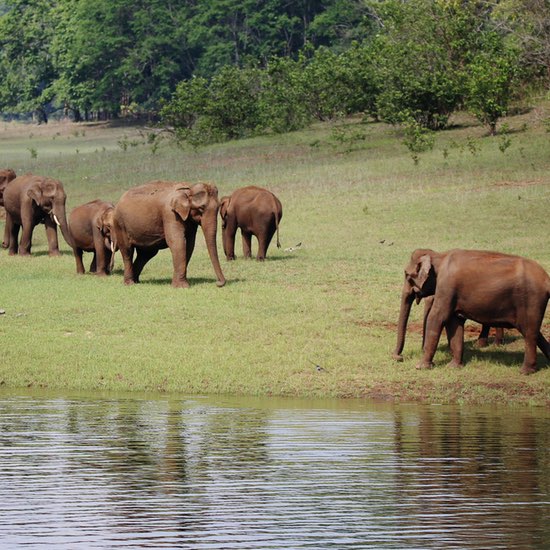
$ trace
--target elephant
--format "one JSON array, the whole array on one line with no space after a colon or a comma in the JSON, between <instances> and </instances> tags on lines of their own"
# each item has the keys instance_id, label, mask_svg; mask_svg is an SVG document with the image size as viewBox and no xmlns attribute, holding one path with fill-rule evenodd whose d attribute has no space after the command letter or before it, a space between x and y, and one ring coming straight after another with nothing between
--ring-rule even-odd
<instances>
[{"instance_id":1,"label":"elephant","mask_svg":"<svg viewBox=\"0 0 550 550\"><path fill-rule=\"evenodd\" d=\"M94 272L99 276L104 276L110 273L112 269L115 249L115 245L112 239L112 231L114 216L114 204L97 199L74 208L69 217L69 226L73 241L73 246L77 272L84 275L85 271L82 259L84 251L94 253L92 262L90 266L90 272Z\"/></svg>"},{"instance_id":2,"label":"elephant","mask_svg":"<svg viewBox=\"0 0 550 550\"><path fill-rule=\"evenodd\" d=\"M170 248L173 262L173 271L172 286L178 288L188 288L187 267L194 249L197 229L201 225L219 288L224 286L226 281L219 262L216 241L218 208L219 210L218 193L216 186L205 183L192 184L163 181L153 181L131 189L124 193L115 207L113 224L116 242L122 255L124 266L124 283L130 285L139 282L140 275L147 262L157 254L160 249ZM133 261L134 249L137 253Z\"/></svg>"},{"instance_id":3,"label":"elephant","mask_svg":"<svg viewBox=\"0 0 550 550\"><path fill-rule=\"evenodd\" d=\"M539 264L527 258L490 251L467 250L455 249L442 253L427 249L417 249L412 253L410 263L406 266L398 328L398 341L394 356L399 356L404 340L404 333L413 300L433 295L433 303L427 315L424 335L423 356L416 368L431 368L433 359L443 327L446 327L452 354L451 366L463 366L464 322L468 318L488 326L517 329L525 338L525 352L521 373L528 374L536 372L536 346L550 361L550 345L541 333L540 329L550 294L550 277Z\"/></svg>"},{"instance_id":4,"label":"elephant","mask_svg":"<svg viewBox=\"0 0 550 550\"><path fill-rule=\"evenodd\" d=\"M11 169L2 169L0 172L0 206L4 206L3 194L6 187L9 182L16 178L16 173ZM2 246L3 248L7 248L9 245L9 229L6 223L5 225Z\"/></svg>"},{"instance_id":5,"label":"elephant","mask_svg":"<svg viewBox=\"0 0 550 550\"><path fill-rule=\"evenodd\" d=\"M268 190L257 186L247 186L236 190L230 195L222 198L220 204L220 214L222 221L222 238L224 250L227 260L235 260L234 248L237 229L241 229L243 248L243 254L245 258L251 258L251 241L252 235L256 236L258 243L257 260L261 261L265 259L268 247L275 232L277 233L277 247L280 248L279 235L279 224L282 217L282 205L278 198Z\"/></svg>"},{"instance_id":6,"label":"elephant","mask_svg":"<svg viewBox=\"0 0 550 550\"><path fill-rule=\"evenodd\" d=\"M400 310L406 313L404 317L401 314L398 324L398 331L396 347L392 355L395 360L399 361L403 361L402 352L404 347L407 324L413 299L417 304L424 300L422 347L424 347L425 337L425 330L428 316L433 305L436 280L432 286L426 286L423 294L416 293L409 283L405 274L405 281L403 289L403 297L406 301L407 307ZM491 326L484 323L476 343L477 347L481 348L488 346L488 338ZM495 345L502 345L504 341L503 327L496 327L495 332ZM418 255L428 252L434 255L439 255L435 251L426 249L420 249L413 252L410 262L411 264L417 261ZM449 334L445 325L448 341L449 339Z\"/></svg>"},{"instance_id":7,"label":"elephant","mask_svg":"<svg viewBox=\"0 0 550 550\"><path fill-rule=\"evenodd\" d=\"M46 177L30 174L16 177L4 190L4 206L6 210L6 222L9 232L9 254L31 255L32 235L35 226L40 223L44 223L48 242L49 256L60 256L56 226L59 226L66 242L73 248L72 240L67 221L65 208L66 196L62 183L58 180ZM20 227L22 230L21 242L18 246L18 236Z\"/></svg>"}]
</instances>

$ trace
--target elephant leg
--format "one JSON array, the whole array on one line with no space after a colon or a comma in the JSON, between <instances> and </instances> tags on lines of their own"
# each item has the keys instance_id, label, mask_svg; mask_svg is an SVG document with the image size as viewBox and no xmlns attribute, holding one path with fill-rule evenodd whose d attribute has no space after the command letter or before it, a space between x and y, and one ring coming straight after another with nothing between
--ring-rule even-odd
<instances>
[{"instance_id":1,"label":"elephant leg","mask_svg":"<svg viewBox=\"0 0 550 550\"><path fill-rule=\"evenodd\" d=\"M268 228L265 232L258 234L258 249L257 260L261 261L265 260L267 254L267 250L273 236L273 232Z\"/></svg>"},{"instance_id":2,"label":"elephant leg","mask_svg":"<svg viewBox=\"0 0 550 550\"><path fill-rule=\"evenodd\" d=\"M197 231L198 226L194 224L187 224L185 228L186 253L186 261L188 265L192 256L195 246L196 237Z\"/></svg>"},{"instance_id":3,"label":"elephant leg","mask_svg":"<svg viewBox=\"0 0 550 550\"><path fill-rule=\"evenodd\" d=\"M504 329L501 327L496 327L495 330L495 335L494 344L498 346L500 346L504 344Z\"/></svg>"},{"instance_id":4,"label":"elephant leg","mask_svg":"<svg viewBox=\"0 0 550 550\"><path fill-rule=\"evenodd\" d=\"M19 238L20 224L12 223L10 219L9 224L10 233L9 246L9 255L14 255L18 254L18 240Z\"/></svg>"},{"instance_id":5,"label":"elephant leg","mask_svg":"<svg viewBox=\"0 0 550 550\"><path fill-rule=\"evenodd\" d=\"M550 344L545 338L539 330L539 332L537 336L537 345L539 348L543 353L548 360L550 360Z\"/></svg>"},{"instance_id":6,"label":"elephant leg","mask_svg":"<svg viewBox=\"0 0 550 550\"><path fill-rule=\"evenodd\" d=\"M75 247L74 252L74 258L75 256L77 274L83 274L85 273L85 269L83 263L83 249L81 248Z\"/></svg>"},{"instance_id":7,"label":"elephant leg","mask_svg":"<svg viewBox=\"0 0 550 550\"><path fill-rule=\"evenodd\" d=\"M95 250L93 253L93 258L89 269L90 273L96 273L97 269L97 256Z\"/></svg>"},{"instance_id":8,"label":"elephant leg","mask_svg":"<svg viewBox=\"0 0 550 550\"><path fill-rule=\"evenodd\" d=\"M423 321L422 344L422 349L424 349L427 321L429 314L433 305L434 298L433 296L429 296L424 299L424 308Z\"/></svg>"},{"instance_id":9,"label":"elephant leg","mask_svg":"<svg viewBox=\"0 0 550 550\"><path fill-rule=\"evenodd\" d=\"M94 258L96 261L96 276L104 276L108 275L109 271L109 265L111 257L111 251L103 246L103 242L96 249L94 253Z\"/></svg>"},{"instance_id":10,"label":"elephant leg","mask_svg":"<svg viewBox=\"0 0 550 550\"><path fill-rule=\"evenodd\" d=\"M58 239L57 231L57 227L55 223L48 216L44 221L44 222L48 244L49 256L58 256L60 255Z\"/></svg>"},{"instance_id":11,"label":"elephant leg","mask_svg":"<svg viewBox=\"0 0 550 550\"><path fill-rule=\"evenodd\" d=\"M222 239L224 252L227 260L230 261L235 260L235 238L237 230L237 226L236 222L233 218L229 219L229 217L226 221L226 225L222 232Z\"/></svg>"},{"instance_id":12,"label":"elephant leg","mask_svg":"<svg viewBox=\"0 0 550 550\"><path fill-rule=\"evenodd\" d=\"M423 357L416 367L418 369L433 368L433 360L441 334L443 327L448 320L450 307L442 300L433 299L435 300L427 320L425 334L425 341L423 349ZM453 334L451 331L451 339Z\"/></svg>"},{"instance_id":13,"label":"elephant leg","mask_svg":"<svg viewBox=\"0 0 550 550\"><path fill-rule=\"evenodd\" d=\"M104 259L103 257L104 264L103 271L106 275L110 274L112 270L113 258L114 254L110 249L106 248L104 250Z\"/></svg>"},{"instance_id":14,"label":"elephant leg","mask_svg":"<svg viewBox=\"0 0 550 550\"><path fill-rule=\"evenodd\" d=\"M119 247L123 261L124 267L124 285L131 285L135 283L133 265L134 246L122 246L120 243Z\"/></svg>"},{"instance_id":15,"label":"elephant leg","mask_svg":"<svg viewBox=\"0 0 550 550\"><path fill-rule=\"evenodd\" d=\"M526 332L520 331L523 333L525 341L525 351L523 364L521 370L522 374L531 374L537 371L536 358L536 353L537 343L539 340L538 335L541 333L530 330L524 331Z\"/></svg>"},{"instance_id":16,"label":"elephant leg","mask_svg":"<svg viewBox=\"0 0 550 550\"><path fill-rule=\"evenodd\" d=\"M18 254L22 256L26 256L30 255L31 251L32 237L32 233L34 228L32 223L26 223L21 226L22 230L21 235L21 240L19 244Z\"/></svg>"},{"instance_id":17,"label":"elephant leg","mask_svg":"<svg viewBox=\"0 0 550 550\"><path fill-rule=\"evenodd\" d=\"M133 272L134 282L138 284L140 275L144 267L150 259L151 259L158 253L158 249L144 248L136 247L137 255L136 253L136 258L133 263Z\"/></svg>"},{"instance_id":18,"label":"elephant leg","mask_svg":"<svg viewBox=\"0 0 550 550\"><path fill-rule=\"evenodd\" d=\"M10 229L7 220L7 215L6 217L6 221L4 229L4 234L2 244L2 248L7 249L9 246L10 233Z\"/></svg>"},{"instance_id":19,"label":"elephant leg","mask_svg":"<svg viewBox=\"0 0 550 550\"><path fill-rule=\"evenodd\" d=\"M189 288L189 283L187 279L187 268L188 264L187 253L187 242L178 235L166 234L166 241L170 249L172 255L173 269L172 286L176 288ZM183 235L187 235L186 229Z\"/></svg>"},{"instance_id":20,"label":"elephant leg","mask_svg":"<svg viewBox=\"0 0 550 550\"><path fill-rule=\"evenodd\" d=\"M457 367L463 367L464 327L465 319L462 319L457 316L453 315L449 321L445 325L447 332L452 355L452 359L448 366Z\"/></svg>"},{"instance_id":21,"label":"elephant leg","mask_svg":"<svg viewBox=\"0 0 550 550\"><path fill-rule=\"evenodd\" d=\"M251 256L251 249L252 233L241 229L242 236L243 254L244 258L250 258Z\"/></svg>"},{"instance_id":22,"label":"elephant leg","mask_svg":"<svg viewBox=\"0 0 550 550\"><path fill-rule=\"evenodd\" d=\"M480 348L487 347L488 345L488 338L490 329L490 325L483 324L478 338L476 342L476 346Z\"/></svg>"}]
</instances>

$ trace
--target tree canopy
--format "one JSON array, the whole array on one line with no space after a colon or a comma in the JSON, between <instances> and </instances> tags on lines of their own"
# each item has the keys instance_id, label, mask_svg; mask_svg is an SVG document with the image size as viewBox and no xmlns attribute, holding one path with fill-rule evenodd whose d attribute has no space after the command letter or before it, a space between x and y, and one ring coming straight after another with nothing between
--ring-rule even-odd
<instances>
[{"instance_id":1,"label":"tree canopy","mask_svg":"<svg viewBox=\"0 0 550 550\"><path fill-rule=\"evenodd\" d=\"M92 112L112 116L131 109L153 110L175 90L177 83L193 76L212 77L222 68L229 65L242 67L252 62L264 63L273 56L293 56L308 43L316 47L323 44L343 48L355 37L360 35L365 9L361 0L299 0L292 2L273 0L3 0L0 4L0 112L46 112L52 105L72 111L77 119Z\"/></svg>"},{"instance_id":2,"label":"tree canopy","mask_svg":"<svg viewBox=\"0 0 550 550\"><path fill-rule=\"evenodd\" d=\"M411 124L430 129L443 128L453 110L466 106L494 131L496 120L505 112L521 81L550 82L550 0L366 0L0 0L0 113L32 113L44 122L52 111L61 110L75 119L108 118L134 113L162 114L166 123L177 127L178 138L207 140L228 139L266 130L281 131L296 129L314 120L360 112L394 124ZM232 102L247 103L245 110Z\"/></svg>"}]
</instances>

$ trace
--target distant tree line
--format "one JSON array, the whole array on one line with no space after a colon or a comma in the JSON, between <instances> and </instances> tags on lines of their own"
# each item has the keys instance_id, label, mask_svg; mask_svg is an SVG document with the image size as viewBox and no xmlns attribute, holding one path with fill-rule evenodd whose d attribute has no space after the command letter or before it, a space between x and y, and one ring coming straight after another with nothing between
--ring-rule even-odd
<instances>
[{"instance_id":1,"label":"distant tree line","mask_svg":"<svg viewBox=\"0 0 550 550\"><path fill-rule=\"evenodd\" d=\"M498 118L504 114L511 100L535 85L547 86L550 81L550 0L297 0L293 1L255 0L0 0L0 113L32 113L45 122L53 110L60 110L78 121L140 113L157 114L179 140L199 144L257 134L268 131L281 132L297 129L315 121L359 112L395 124L404 124L412 133L444 128L454 110L467 108L494 132Z\"/></svg>"},{"instance_id":2,"label":"distant tree line","mask_svg":"<svg viewBox=\"0 0 550 550\"><path fill-rule=\"evenodd\" d=\"M296 55L306 44L315 47L322 45L343 49L355 38L360 38L364 33L362 25L366 11L361 0L296 0L283 2L275 0L0 0L0 113L33 113L45 121L53 108L62 109L76 120L114 117L133 111L154 112L162 100L170 97L178 82L196 76L209 78L226 65L243 67L252 62L265 62L274 55L283 57Z\"/></svg>"},{"instance_id":3,"label":"distant tree line","mask_svg":"<svg viewBox=\"0 0 550 550\"><path fill-rule=\"evenodd\" d=\"M512 100L528 92L528 88L547 86L550 81L550 0L527 0L492 2L468 0L387 0L365 2L367 23L363 22L364 36L341 51L326 46L302 48L298 56L285 57L275 56L260 65L226 66L210 78L193 78L180 82L171 100L160 111L164 121L180 141L195 145L252 135L268 131L284 132L301 128L314 121L359 113L390 123L404 125L411 149L426 146L425 132L445 128L451 114L459 109L469 109L494 135L498 119L505 114Z\"/></svg>"}]
</instances>

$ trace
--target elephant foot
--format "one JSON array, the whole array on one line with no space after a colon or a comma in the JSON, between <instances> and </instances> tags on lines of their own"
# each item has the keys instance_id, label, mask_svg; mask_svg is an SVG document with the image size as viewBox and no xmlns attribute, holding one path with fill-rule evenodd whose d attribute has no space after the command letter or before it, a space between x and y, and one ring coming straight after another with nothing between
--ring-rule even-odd
<instances>
[{"instance_id":1,"label":"elephant foot","mask_svg":"<svg viewBox=\"0 0 550 550\"><path fill-rule=\"evenodd\" d=\"M227 261L235 261L236 257L234 255L232 256L226 256Z\"/></svg>"},{"instance_id":2,"label":"elephant foot","mask_svg":"<svg viewBox=\"0 0 550 550\"><path fill-rule=\"evenodd\" d=\"M422 361L418 363L415 368L418 370L431 369L432 369L434 365L433 364L430 360L430 362L424 361Z\"/></svg>"},{"instance_id":3,"label":"elephant foot","mask_svg":"<svg viewBox=\"0 0 550 550\"><path fill-rule=\"evenodd\" d=\"M403 362L403 356L400 354L394 352L393 354L392 352L392 357L395 361L399 362Z\"/></svg>"},{"instance_id":4,"label":"elephant foot","mask_svg":"<svg viewBox=\"0 0 550 550\"><path fill-rule=\"evenodd\" d=\"M95 274L96 276L101 277L105 277L109 274L107 272L103 271L97 271Z\"/></svg>"},{"instance_id":5,"label":"elephant foot","mask_svg":"<svg viewBox=\"0 0 550 550\"><path fill-rule=\"evenodd\" d=\"M452 361L448 363L447 367L454 368L463 368L464 366L465 365L461 362L458 362L454 360L450 360Z\"/></svg>"},{"instance_id":6,"label":"elephant foot","mask_svg":"<svg viewBox=\"0 0 550 550\"><path fill-rule=\"evenodd\" d=\"M58 249L56 250L50 250L49 252L49 256L52 257L57 257L62 255Z\"/></svg>"},{"instance_id":7,"label":"elephant foot","mask_svg":"<svg viewBox=\"0 0 550 550\"><path fill-rule=\"evenodd\" d=\"M536 367L534 367L523 365L520 372L525 375L528 375L533 374L538 371Z\"/></svg>"},{"instance_id":8,"label":"elephant foot","mask_svg":"<svg viewBox=\"0 0 550 550\"><path fill-rule=\"evenodd\" d=\"M124 284L127 286L131 286L137 283L132 279L126 279L125 277L124 282Z\"/></svg>"},{"instance_id":9,"label":"elephant foot","mask_svg":"<svg viewBox=\"0 0 550 550\"><path fill-rule=\"evenodd\" d=\"M189 288L190 286L189 282L185 279L186 280L173 280L172 283L172 287L177 288Z\"/></svg>"},{"instance_id":10,"label":"elephant foot","mask_svg":"<svg viewBox=\"0 0 550 550\"><path fill-rule=\"evenodd\" d=\"M488 338L478 338L475 345L477 346L475 347L482 348L486 347L489 345L488 340Z\"/></svg>"},{"instance_id":11,"label":"elephant foot","mask_svg":"<svg viewBox=\"0 0 550 550\"><path fill-rule=\"evenodd\" d=\"M2 243L1 247L5 249L9 248L9 243L3 242Z\"/></svg>"},{"instance_id":12,"label":"elephant foot","mask_svg":"<svg viewBox=\"0 0 550 550\"><path fill-rule=\"evenodd\" d=\"M18 253L19 256L24 257L29 257L31 256L30 252L26 251L21 251L21 249ZM10 255L14 255L11 253L10 251Z\"/></svg>"}]
</instances>

